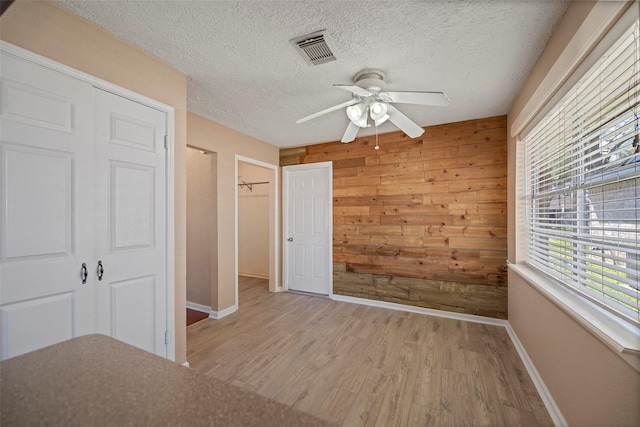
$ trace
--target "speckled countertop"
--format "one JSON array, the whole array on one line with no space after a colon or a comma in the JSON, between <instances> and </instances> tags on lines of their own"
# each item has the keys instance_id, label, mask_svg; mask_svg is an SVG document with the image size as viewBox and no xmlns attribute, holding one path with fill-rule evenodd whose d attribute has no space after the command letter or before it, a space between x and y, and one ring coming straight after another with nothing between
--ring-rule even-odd
<instances>
[{"instance_id":1,"label":"speckled countertop","mask_svg":"<svg viewBox=\"0 0 640 427\"><path fill-rule=\"evenodd\" d=\"M329 424L274 401L198 373L162 358L102 335L87 335L8 360L0 363L0 425L7 426L143 426L324 426Z\"/></svg>"}]
</instances>

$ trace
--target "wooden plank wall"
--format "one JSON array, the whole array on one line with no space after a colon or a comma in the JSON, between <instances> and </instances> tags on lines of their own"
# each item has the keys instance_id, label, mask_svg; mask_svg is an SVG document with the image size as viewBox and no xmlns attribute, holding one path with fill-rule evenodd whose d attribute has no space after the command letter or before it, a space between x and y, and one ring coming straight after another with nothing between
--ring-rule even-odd
<instances>
[{"instance_id":1,"label":"wooden plank wall","mask_svg":"<svg viewBox=\"0 0 640 427\"><path fill-rule=\"evenodd\" d=\"M334 142L280 150L280 166L327 161L333 161L334 293L457 312L501 318L507 318L507 150L506 115L428 127L420 138L412 139L400 131L379 136L380 150L374 150L375 136L362 137L349 144Z\"/></svg>"}]
</instances>

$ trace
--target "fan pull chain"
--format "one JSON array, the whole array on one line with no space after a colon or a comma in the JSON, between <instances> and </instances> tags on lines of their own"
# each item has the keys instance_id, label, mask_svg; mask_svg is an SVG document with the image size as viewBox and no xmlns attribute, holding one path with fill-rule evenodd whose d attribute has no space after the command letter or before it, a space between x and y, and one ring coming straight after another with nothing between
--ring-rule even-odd
<instances>
[{"instance_id":1,"label":"fan pull chain","mask_svg":"<svg viewBox=\"0 0 640 427\"><path fill-rule=\"evenodd\" d=\"M378 137L378 127L379 126L375 125L375 129L376 143L374 147L375 150L379 150Z\"/></svg>"}]
</instances>

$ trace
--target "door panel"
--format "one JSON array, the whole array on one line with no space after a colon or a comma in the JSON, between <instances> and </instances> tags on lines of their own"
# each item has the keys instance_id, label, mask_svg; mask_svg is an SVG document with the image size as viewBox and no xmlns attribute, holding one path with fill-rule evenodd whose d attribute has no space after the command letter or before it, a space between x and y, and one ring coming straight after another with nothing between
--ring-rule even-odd
<instances>
[{"instance_id":1,"label":"door panel","mask_svg":"<svg viewBox=\"0 0 640 427\"><path fill-rule=\"evenodd\" d=\"M156 315L156 307L154 302L156 285L154 275L110 284L111 308L110 316L112 336L115 338L154 353L157 346L163 346L164 342L156 343L157 336L154 325L149 319L154 319Z\"/></svg>"},{"instance_id":2,"label":"door panel","mask_svg":"<svg viewBox=\"0 0 640 427\"><path fill-rule=\"evenodd\" d=\"M164 129L157 129L155 124L139 120L133 117L112 112L110 115L110 143L115 144L119 144L130 148L143 150L153 152L157 151L156 140L156 132L160 131L160 135L164 137Z\"/></svg>"},{"instance_id":3,"label":"door panel","mask_svg":"<svg viewBox=\"0 0 640 427\"><path fill-rule=\"evenodd\" d=\"M314 245L312 248L313 253L312 260L313 264L312 269L312 274L314 279L318 279L322 280L326 278L326 270L325 266L326 260L325 258L326 248L325 246L320 246Z\"/></svg>"},{"instance_id":4,"label":"door panel","mask_svg":"<svg viewBox=\"0 0 640 427\"><path fill-rule=\"evenodd\" d=\"M155 203L154 199L155 191L155 168L142 165L136 165L117 162L111 162L110 167L111 181L110 186L112 190L110 203L111 207L110 218L111 239L110 246L112 252L134 249L153 248L154 244Z\"/></svg>"},{"instance_id":5,"label":"door panel","mask_svg":"<svg viewBox=\"0 0 640 427\"><path fill-rule=\"evenodd\" d=\"M315 293L327 295L331 293L331 210L332 206L331 193L331 169L327 167L318 167L318 165L303 165L285 168L285 174L287 194L283 195L287 199L288 212L285 227L287 250L287 265L288 285L289 289Z\"/></svg>"},{"instance_id":6,"label":"door panel","mask_svg":"<svg viewBox=\"0 0 640 427\"><path fill-rule=\"evenodd\" d=\"M105 236L97 241L97 255L104 267L103 279L97 284L97 330L162 356L166 357L164 334L166 329L165 218L165 187L166 165L164 143L166 128L166 115L159 111L101 90L95 89L96 112L95 121L97 186L97 217L98 236Z\"/></svg>"},{"instance_id":7,"label":"door panel","mask_svg":"<svg viewBox=\"0 0 640 427\"><path fill-rule=\"evenodd\" d=\"M75 336L94 332L92 278L82 285L81 270L82 262L90 266L93 247L93 182L92 178L93 124L91 86L73 78L2 53L0 60L0 88L2 92L0 107L0 237L0 310L2 320L0 356L4 359Z\"/></svg>"},{"instance_id":8,"label":"door panel","mask_svg":"<svg viewBox=\"0 0 640 427\"><path fill-rule=\"evenodd\" d=\"M68 153L64 153L11 144L3 144L3 155L5 165L6 213L4 227L6 234L4 255L6 260L22 258L65 256L72 256L71 243L74 235L72 204L74 181L72 156Z\"/></svg>"},{"instance_id":9,"label":"door panel","mask_svg":"<svg viewBox=\"0 0 640 427\"><path fill-rule=\"evenodd\" d=\"M72 338L74 334L74 319L76 315L75 310L74 293L65 293L65 294L50 296L4 305L0 309L0 326L4 342L3 348L4 352L3 359L9 358Z\"/></svg>"},{"instance_id":10,"label":"door panel","mask_svg":"<svg viewBox=\"0 0 640 427\"><path fill-rule=\"evenodd\" d=\"M41 89L32 85L23 84L9 78L4 78L2 85L2 110L3 118L32 126L37 126L42 128L70 133L74 132L74 124L73 119L76 106L74 99L60 94Z\"/></svg>"}]
</instances>

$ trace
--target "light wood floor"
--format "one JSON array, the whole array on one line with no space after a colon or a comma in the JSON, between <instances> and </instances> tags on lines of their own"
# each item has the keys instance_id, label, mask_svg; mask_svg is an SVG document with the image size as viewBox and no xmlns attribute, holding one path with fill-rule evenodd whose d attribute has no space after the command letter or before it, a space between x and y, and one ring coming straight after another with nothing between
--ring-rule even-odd
<instances>
[{"instance_id":1,"label":"light wood floor","mask_svg":"<svg viewBox=\"0 0 640 427\"><path fill-rule=\"evenodd\" d=\"M271 398L313 415L344 426L440 425L447 426L488 425L529 426L554 425L504 328L334 301L324 298L287 293L269 294L267 280L240 277L240 311L220 320L207 319L187 327L188 360L193 369Z\"/></svg>"}]
</instances>

